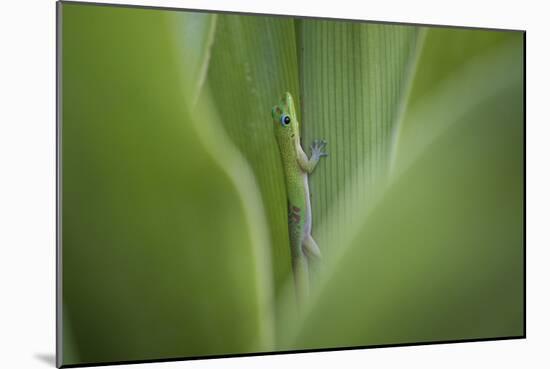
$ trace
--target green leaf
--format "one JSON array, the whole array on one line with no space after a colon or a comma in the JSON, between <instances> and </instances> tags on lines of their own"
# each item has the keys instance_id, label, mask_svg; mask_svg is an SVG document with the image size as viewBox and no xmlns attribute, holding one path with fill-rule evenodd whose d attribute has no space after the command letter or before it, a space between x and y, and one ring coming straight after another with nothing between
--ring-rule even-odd
<instances>
[{"instance_id":1,"label":"green leaf","mask_svg":"<svg viewBox=\"0 0 550 369\"><path fill-rule=\"evenodd\" d=\"M308 148L314 139L325 139L328 143L329 156L322 160L310 178L313 213L313 233L322 251L338 246L342 227L351 220L351 208L355 203L364 201L376 182L384 178L387 172L393 131L406 91L409 73L414 65L419 32L417 27L320 20L302 20L296 23L300 34L300 62L303 146Z\"/></svg>"},{"instance_id":2,"label":"green leaf","mask_svg":"<svg viewBox=\"0 0 550 369\"><path fill-rule=\"evenodd\" d=\"M62 132L62 191L63 325L70 328L72 337L64 337L64 365L96 362L161 359L175 357L264 351L272 347L271 280L267 225L251 170L229 141L216 133L217 118L200 107L190 111L196 86L187 83L206 53L192 57L194 67L186 69L180 52L193 52L193 46L173 36L175 25L183 21L173 12L62 4L63 19ZM200 22L190 29L200 33L210 29Z\"/></svg>"},{"instance_id":3,"label":"green leaf","mask_svg":"<svg viewBox=\"0 0 550 369\"><path fill-rule=\"evenodd\" d=\"M428 81L415 79L415 85L434 86L407 109L402 123L409 131L398 140L398 157L388 187L377 193L374 203L359 203L363 210L356 213L355 223L346 227L341 249L326 264L317 287L303 318L284 347L308 348L356 346L511 336L523 335L523 251L521 247L523 236L523 128L522 81L523 71L521 34L510 34L508 40L489 50L481 48L471 54L467 62L448 63L450 69L439 74L441 79ZM432 44L439 35L427 35L425 50L432 50L421 56L417 77L428 76L431 67L446 52L445 43ZM456 48L466 47L480 32L466 36Z\"/></svg>"},{"instance_id":4,"label":"green leaf","mask_svg":"<svg viewBox=\"0 0 550 369\"><path fill-rule=\"evenodd\" d=\"M290 276L290 251L288 229L286 191L280 156L273 132L271 113L271 108L285 91L290 91L294 96L298 97L298 73L293 20L271 17L232 15L218 15L216 34L212 50L205 91L210 92L218 114L227 134L239 149L252 167L261 194L270 231L275 290L278 295Z\"/></svg>"},{"instance_id":5,"label":"green leaf","mask_svg":"<svg viewBox=\"0 0 550 369\"><path fill-rule=\"evenodd\" d=\"M522 81L523 76L518 69L522 67L523 62L517 50L522 47L522 34L514 32L482 32L474 30L452 30L435 28L428 31L426 39L426 45L419 63L422 67L417 71L408 103L407 113L397 128L393 150L392 165L397 171L405 169L424 149L428 145L447 129L456 122L456 118L461 116L487 99L512 85L516 85Z\"/></svg>"},{"instance_id":6,"label":"green leaf","mask_svg":"<svg viewBox=\"0 0 550 369\"><path fill-rule=\"evenodd\" d=\"M75 363L80 362L78 348L77 350L76 342L71 324L72 320L70 316L70 311L62 301L61 307L62 317L61 316L62 324L62 330L61 334L62 338L62 357L56 357L56 362L71 363Z\"/></svg>"},{"instance_id":7,"label":"green leaf","mask_svg":"<svg viewBox=\"0 0 550 369\"><path fill-rule=\"evenodd\" d=\"M192 106L195 105L199 96L205 81L209 63L212 45L214 38L217 18L217 14L185 12L176 12L171 15L173 19L173 31L180 46L181 55L180 56L183 63L185 81L186 88L190 88Z\"/></svg>"},{"instance_id":8,"label":"green leaf","mask_svg":"<svg viewBox=\"0 0 550 369\"><path fill-rule=\"evenodd\" d=\"M385 26L360 23L313 20L296 21L301 76L302 122L302 145L305 149L315 139L327 139L329 156L323 159L310 177L313 217L313 235L323 253L323 260L312 265L311 282L315 289L320 289L319 281L332 272L332 267L347 267L336 263L338 256L349 243L348 232L352 224L356 226L357 213L370 209L377 199L377 190L385 180L389 167L394 128L401 114L424 34L416 27L404 26ZM283 300L278 310L284 311L285 319L278 323L282 325L279 343L281 349L290 349L301 346L286 345L286 335L296 331L303 323L293 315L292 291L288 291L288 301Z\"/></svg>"}]
</instances>

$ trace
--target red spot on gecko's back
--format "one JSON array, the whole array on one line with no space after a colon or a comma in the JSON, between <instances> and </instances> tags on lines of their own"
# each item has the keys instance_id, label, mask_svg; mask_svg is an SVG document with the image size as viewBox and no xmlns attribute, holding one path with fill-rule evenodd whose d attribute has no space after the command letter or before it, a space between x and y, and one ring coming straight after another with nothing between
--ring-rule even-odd
<instances>
[{"instance_id":1,"label":"red spot on gecko's back","mask_svg":"<svg viewBox=\"0 0 550 369\"><path fill-rule=\"evenodd\" d=\"M289 217L289 221L297 223L299 223L301 219L300 213L301 209L299 207L295 206L290 206Z\"/></svg>"}]
</instances>

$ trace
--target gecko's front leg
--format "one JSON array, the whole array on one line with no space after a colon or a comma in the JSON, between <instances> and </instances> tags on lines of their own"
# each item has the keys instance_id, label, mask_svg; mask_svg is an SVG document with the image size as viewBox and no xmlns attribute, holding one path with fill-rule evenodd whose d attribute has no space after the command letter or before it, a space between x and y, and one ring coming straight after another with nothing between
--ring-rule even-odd
<instances>
[{"instance_id":1,"label":"gecko's front leg","mask_svg":"<svg viewBox=\"0 0 550 369\"><path fill-rule=\"evenodd\" d=\"M327 143L325 140L314 140L311 146L311 156L308 160L307 156L299 144L297 146L298 155L297 156L298 162L303 171L307 173L312 173L320 158L329 155L323 151Z\"/></svg>"}]
</instances>

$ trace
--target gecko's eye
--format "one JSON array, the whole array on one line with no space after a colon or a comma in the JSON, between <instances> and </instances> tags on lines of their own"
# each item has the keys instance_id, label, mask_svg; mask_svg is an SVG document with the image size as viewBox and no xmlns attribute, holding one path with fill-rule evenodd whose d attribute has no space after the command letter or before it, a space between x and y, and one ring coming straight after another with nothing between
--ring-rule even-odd
<instances>
[{"instance_id":1,"label":"gecko's eye","mask_svg":"<svg viewBox=\"0 0 550 369\"><path fill-rule=\"evenodd\" d=\"M281 123L283 126L287 126L290 122L291 120L289 116L287 115L283 115L281 118Z\"/></svg>"}]
</instances>

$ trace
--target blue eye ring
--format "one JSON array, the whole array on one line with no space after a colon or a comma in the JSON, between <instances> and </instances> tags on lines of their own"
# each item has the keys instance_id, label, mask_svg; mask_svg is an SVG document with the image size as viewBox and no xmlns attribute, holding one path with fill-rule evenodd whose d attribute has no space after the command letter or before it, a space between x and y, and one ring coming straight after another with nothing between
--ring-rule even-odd
<instances>
[{"instance_id":1,"label":"blue eye ring","mask_svg":"<svg viewBox=\"0 0 550 369\"><path fill-rule=\"evenodd\" d=\"M287 115L282 115L281 118L281 124L284 126L288 126L290 124L291 120L291 118Z\"/></svg>"}]
</instances>

